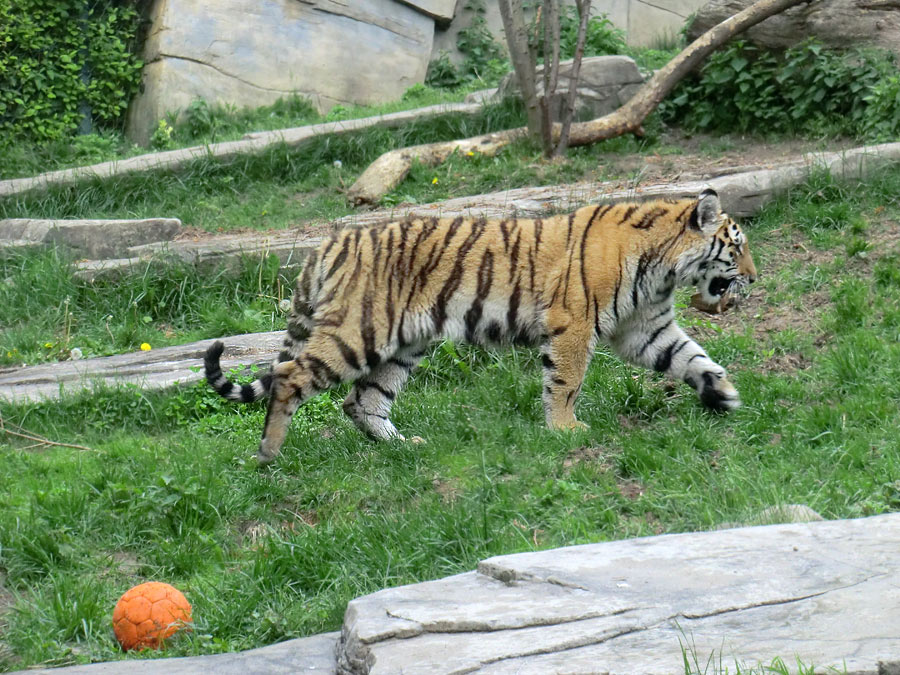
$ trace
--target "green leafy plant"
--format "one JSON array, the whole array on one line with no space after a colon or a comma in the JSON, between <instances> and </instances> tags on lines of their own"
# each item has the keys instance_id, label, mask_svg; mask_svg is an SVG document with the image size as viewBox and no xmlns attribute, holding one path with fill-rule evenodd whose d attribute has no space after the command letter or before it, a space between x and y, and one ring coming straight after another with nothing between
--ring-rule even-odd
<instances>
[{"instance_id":1,"label":"green leafy plant","mask_svg":"<svg viewBox=\"0 0 900 675\"><path fill-rule=\"evenodd\" d=\"M781 133L803 133L813 135L845 135L865 137L889 137L900 129L900 84L892 83L893 66L889 56L872 50L857 50L842 52L826 49L821 43L811 40L781 52L766 50L744 41L737 41L710 56L697 77L683 81L668 100L659 108L665 121L680 123L690 129L709 131L747 131L759 129Z\"/></svg>"},{"instance_id":2,"label":"green leafy plant","mask_svg":"<svg viewBox=\"0 0 900 675\"><path fill-rule=\"evenodd\" d=\"M139 20L138 12L131 3L119 3L108 0L90 4L68 0L50 3L34 0L0 0L0 136L9 139L23 138L40 142L57 140L72 135L84 116L84 106L89 106L92 121L105 128L116 127L120 123L130 99L138 89L142 64L133 51Z\"/></svg>"}]
</instances>

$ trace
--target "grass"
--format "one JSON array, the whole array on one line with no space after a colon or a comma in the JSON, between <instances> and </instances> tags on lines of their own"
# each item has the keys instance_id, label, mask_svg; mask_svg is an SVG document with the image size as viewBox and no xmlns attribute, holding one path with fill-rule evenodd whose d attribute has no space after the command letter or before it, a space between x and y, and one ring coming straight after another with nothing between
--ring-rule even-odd
<instances>
[{"instance_id":1,"label":"grass","mask_svg":"<svg viewBox=\"0 0 900 675\"><path fill-rule=\"evenodd\" d=\"M183 590L194 605L196 628L172 642L167 655L205 654L251 647L338 628L347 600L381 588L463 572L490 555L669 532L700 530L743 520L773 504L805 503L828 519L869 515L900 509L900 243L898 237L900 170L893 169L856 188L841 187L823 175L770 207L746 227L762 279L748 308L710 320L681 307L682 322L731 373L746 405L728 416L706 414L691 391L598 351L587 377L578 412L591 430L569 434L547 431L542 424L539 359L534 351L491 352L445 343L436 346L395 405L394 419L401 431L426 437L426 445L370 442L339 412L343 389L315 398L296 415L282 458L269 470L257 470L248 460L258 441L265 408L227 404L201 385L161 392L111 388L54 402L2 406L3 421L56 440L88 446L92 451L39 447L9 437L0 452L0 581L12 598L0 646L0 669L122 659L109 627L112 607L123 590L145 579L164 579ZM28 254L3 271L2 340L40 361L44 342L88 345L93 338L97 354L132 347L137 340L157 341L160 324L176 325L179 338L282 324L273 311L278 281L264 265L204 279L183 268L96 289L77 286L49 254ZM265 317L244 321L246 308Z\"/></svg>"}]
</instances>

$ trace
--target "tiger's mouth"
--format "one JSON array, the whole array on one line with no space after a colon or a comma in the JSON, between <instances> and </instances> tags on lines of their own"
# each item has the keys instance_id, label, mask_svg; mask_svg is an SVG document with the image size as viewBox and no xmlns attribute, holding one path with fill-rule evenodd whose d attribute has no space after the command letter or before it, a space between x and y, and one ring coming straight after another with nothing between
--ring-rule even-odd
<instances>
[{"instance_id":1,"label":"tiger's mouth","mask_svg":"<svg viewBox=\"0 0 900 675\"><path fill-rule=\"evenodd\" d=\"M747 295L749 291L748 285L739 277L728 278L719 276L711 278L705 288L701 287L700 291L691 298L691 306L704 312L712 314L717 314L725 312L740 303Z\"/></svg>"},{"instance_id":2,"label":"tiger's mouth","mask_svg":"<svg viewBox=\"0 0 900 675\"><path fill-rule=\"evenodd\" d=\"M733 285L733 280L722 277L714 277L708 286L708 291L711 296L720 297L724 295L727 290Z\"/></svg>"}]
</instances>

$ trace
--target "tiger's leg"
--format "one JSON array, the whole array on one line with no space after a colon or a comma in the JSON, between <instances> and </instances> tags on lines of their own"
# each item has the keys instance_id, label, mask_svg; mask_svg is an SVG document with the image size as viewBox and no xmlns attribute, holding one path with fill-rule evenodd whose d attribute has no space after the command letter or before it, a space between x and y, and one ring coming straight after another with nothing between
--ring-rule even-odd
<instances>
[{"instance_id":1,"label":"tiger's leg","mask_svg":"<svg viewBox=\"0 0 900 675\"><path fill-rule=\"evenodd\" d=\"M384 440L396 439L405 440L389 419L389 415L392 404L406 382L411 372L425 354L420 346L411 346L398 351L394 356L372 369L370 373L357 380L343 403L343 409L359 429L377 439Z\"/></svg>"},{"instance_id":2,"label":"tiger's leg","mask_svg":"<svg viewBox=\"0 0 900 675\"><path fill-rule=\"evenodd\" d=\"M261 442L257 455L258 460L262 465L273 461L279 453L285 439L292 418L300 405L310 398L343 381L355 379L362 371L349 365L336 344L332 341L313 334L300 355L295 359L279 363L273 369L273 378L270 399Z\"/></svg>"},{"instance_id":3,"label":"tiger's leg","mask_svg":"<svg viewBox=\"0 0 900 675\"><path fill-rule=\"evenodd\" d=\"M542 347L543 381L544 386L542 399L547 427L555 429L569 429L588 428L585 424L577 420L574 413L575 402L580 392L593 349L593 340L590 330L584 331L572 326L559 326L555 328L551 325L551 339Z\"/></svg>"},{"instance_id":4,"label":"tiger's leg","mask_svg":"<svg viewBox=\"0 0 900 675\"><path fill-rule=\"evenodd\" d=\"M728 379L725 369L710 358L699 344L686 335L670 314L661 318L658 324L636 326L615 336L611 342L613 347L620 356L633 363L665 373L675 379L683 380L696 390L702 402L711 409L723 411L740 407L740 398L738 392Z\"/></svg>"}]
</instances>

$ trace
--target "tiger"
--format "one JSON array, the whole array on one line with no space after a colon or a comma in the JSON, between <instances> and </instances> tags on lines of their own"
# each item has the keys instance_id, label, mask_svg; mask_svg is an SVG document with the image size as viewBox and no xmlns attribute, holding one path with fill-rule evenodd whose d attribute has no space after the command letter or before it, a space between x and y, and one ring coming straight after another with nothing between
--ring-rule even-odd
<instances>
[{"instance_id":1,"label":"tiger","mask_svg":"<svg viewBox=\"0 0 900 675\"><path fill-rule=\"evenodd\" d=\"M349 227L335 233L309 255L295 284L283 347L269 372L250 384L237 385L226 378L219 363L225 344L215 340L204 357L206 380L223 398L249 403L270 396L257 458L262 465L277 459L293 416L304 401L342 382L353 382L342 408L359 429L378 440L405 439L389 418L392 404L433 340L448 339L482 345L524 344L539 347L543 373L542 401L546 425L553 429L586 428L573 413L594 348L602 341L625 360L690 384L706 407L720 412L738 408L741 398L725 372L675 321L674 298L676 286L697 287L701 307L732 304L747 295L757 275L746 237L737 223L723 211L716 191L706 188L695 198L590 205L566 215L527 219L409 217L380 225Z\"/></svg>"}]
</instances>

